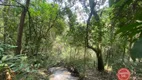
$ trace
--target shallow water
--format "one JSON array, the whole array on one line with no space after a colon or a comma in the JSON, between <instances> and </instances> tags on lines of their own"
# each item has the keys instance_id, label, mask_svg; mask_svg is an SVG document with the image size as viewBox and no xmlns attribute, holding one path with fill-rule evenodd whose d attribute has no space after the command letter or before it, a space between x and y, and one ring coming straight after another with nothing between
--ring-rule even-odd
<instances>
[{"instance_id":1,"label":"shallow water","mask_svg":"<svg viewBox=\"0 0 142 80\"><path fill-rule=\"evenodd\" d=\"M49 80L78 80L78 77L76 77L72 76L70 72L65 68L59 67L52 67L54 68L50 68L49 70L51 73L50 77L49 75Z\"/></svg>"}]
</instances>

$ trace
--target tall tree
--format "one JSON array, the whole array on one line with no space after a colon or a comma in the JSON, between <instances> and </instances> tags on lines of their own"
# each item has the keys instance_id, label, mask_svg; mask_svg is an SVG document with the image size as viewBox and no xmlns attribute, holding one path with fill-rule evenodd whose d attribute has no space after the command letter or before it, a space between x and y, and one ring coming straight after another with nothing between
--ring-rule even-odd
<instances>
[{"instance_id":1,"label":"tall tree","mask_svg":"<svg viewBox=\"0 0 142 80\"><path fill-rule=\"evenodd\" d=\"M95 11L95 7L97 3L98 2L94 2L94 0L89 0L90 7L90 11L91 11L89 15L89 17L87 21L86 34L86 42L85 40L86 44L86 47L92 49L96 54L98 62L98 71L103 71L104 70L104 66L103 61L101 47L101 40L102 42L101 36L102 38L101 32L101 28L99 14L98 16L96 9ZM89 42L89 38L88 40L89 36L88 38L89 32L89 30L90 20L93 14L93 16L94 16L97 23L95 24L99 24L97 26L99 30L98 40L99 42L96 48L90 45Z\"/></svg>"},{"instance_id":2,"label":"tall tree","mask_svg":"<svg viewBox=\"0 0 142 80\"><path fill-rule=\"evenodd\" d=\"M17 42L16 54L20 54L22 41L22 37L24 25L24 23L26 15L30 2L30 0L28 0L26 1L26 5L27 6L23 7L23 10L21 14L20 23L18 29Z\"/></svg>"}]
</instances>

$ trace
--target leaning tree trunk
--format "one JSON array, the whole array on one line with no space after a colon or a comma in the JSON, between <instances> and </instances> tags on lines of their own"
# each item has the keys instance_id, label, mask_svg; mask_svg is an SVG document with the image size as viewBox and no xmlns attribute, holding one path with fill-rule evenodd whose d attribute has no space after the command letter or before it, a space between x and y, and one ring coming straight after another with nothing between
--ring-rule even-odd
<instances>
[{"instance_id":1,"label":"leaning tree trunk","mask_svg":"<svg viewBox=\"0 0 142 80\"><path fill-rule=\"evenodd\" d=\"M102 52L101 52L101 48L100 47L94 48L94 47L89 45L89 39L88 39L88 35L89 35L89 25L90 25L90 20L92 16L92 14L95 18L96 21L99 23L98 28L99 29L99 35L98 36L99 36L99 39L98 40L100 44L102 40L102 34L101 34L100 18L99 18L99 15L97 14L97 11L94 9L96 5L96 2L93 1L93 0L89 0L89 3L90 3L90 10L92 11L90 12L88 20L87 20L87 27L86 27L86 37L85 37L85 45L87 48L92 49L96 53L96 56L97 56L97 61L98 61L98 71L104 71L104 63L103 63ZM99 45L101 45L99 44Z\"/></svg>"},{"instance_id":2,"label":"leaning tree trunk","mask_svg":"<svg viewBox=\"0 0 142 80\"><path fill-rule=\"evenodd\" d=\"M104 65L103 61L101 48L97 47L99 48L95 48L92 46L90 46L88 40L89 42L88 38L89 30L89 22L88 20L86 30L86 34L85 43L87 48L91 49L96 53L98 64L98 71L104 71Z\"/></svg>"},{"instance_id":3,"label":"leaning tree trunk","mask_svg":"<svg viewBox=\"0 0 142 80\"><path fill-rule=\"evenodd\" d=\"M26 6L24 7L22 12L21 15L19 27L18 29L17 42L16 54L20 54L22 41L22 37L24 24L25 19L26 15L30 2L30 0L27 0L26 2Z\"/></svg>"},{"instance_id":4,"label":"leaning tree trunk","mask_svg":"<svg viewBox=\"0 0 142 80\"><path fill-rule=\"evenodd\" d=\"M87 45L87 48L92 49L96 54L97 59L98 63L98 67L97 65L98 69L97 67L98 71L104 71L104 65L102 56L102 52L101 49L97 49L91 46Z\"/></svg>"}]
</instances>

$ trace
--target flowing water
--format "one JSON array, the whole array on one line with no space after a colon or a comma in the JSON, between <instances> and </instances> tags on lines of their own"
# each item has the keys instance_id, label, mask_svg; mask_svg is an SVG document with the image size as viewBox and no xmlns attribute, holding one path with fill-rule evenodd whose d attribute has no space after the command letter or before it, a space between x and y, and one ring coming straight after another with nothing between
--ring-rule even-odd
<instances>
[{"instance_id":1,"label":"flowing water","mask_svg":"<svg viewBox=\"0 0 142 80\"><path fill-rule=\"evenodd\" d=\"M50 68L49 71L51 74L49 77L49 80L78 80L80 78L72 76L71 73L72 72L69 72L66 68L58 67L52 67L54 68Z\"/></svg>"}]
</instances>

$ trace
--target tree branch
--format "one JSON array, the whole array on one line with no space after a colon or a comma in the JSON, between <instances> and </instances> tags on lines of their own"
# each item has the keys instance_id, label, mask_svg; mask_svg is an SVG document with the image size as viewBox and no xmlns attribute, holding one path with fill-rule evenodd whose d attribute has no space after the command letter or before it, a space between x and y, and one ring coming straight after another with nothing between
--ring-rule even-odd
<instances>
[{"instance_id":1,"label":"tree branch","mask_svg":"<svg viewBox=\"0 0 142 80\"><path fill-rule=\"evenodd\" d=\"M19 7L23 7L18 5L17 5L5 4L0 4L0 6L10 6Z\"/></svg>"},{"instance_id":2,"label":"tree branch","mask_svg":"<svg viewBox=\"0 0 142 80\"><path fill-rule=\"evenodd\" d=\"M61 12L58 12L54 20L53 19L53 24L52 22L51 27L50 25L46 32L48 35L49 30L54 26L54 24L56 21L60 13Z\"/></svg>"},{"instance_id":3,"label":"tree branch","mask_svg":"<svg viewBox=\"0 0 142 80\"><path fill-rule=\"evenodd\" d=\"M16 0L14 1L20 5L22 5L20 6L24 8L26 7Z\"/></svg>"},{"instance_id":4,"label":"tree branch","mask_svg":"<svg viewBox=\"0 0 142 80\"><path fill-rule=\"evenodd\" d=\"M89 2L94 5L90 5L91 10L91 14L90 12L89 17L87 21L86 34L85 43L86 47L91 49L96 52L97 55L98 53L98 49L93 47L94 46L90 46L89 43L88 37L89 29L90 21L93 14L97 22L98 21L100 20L98 15L94 9L94 8L96 5L95 1L94 3Z\"/></svg>"}]
</instances>

